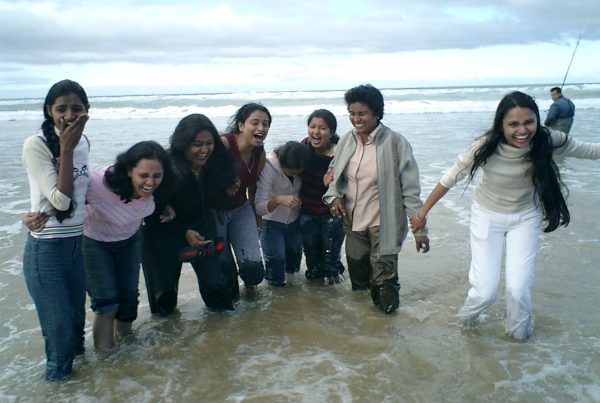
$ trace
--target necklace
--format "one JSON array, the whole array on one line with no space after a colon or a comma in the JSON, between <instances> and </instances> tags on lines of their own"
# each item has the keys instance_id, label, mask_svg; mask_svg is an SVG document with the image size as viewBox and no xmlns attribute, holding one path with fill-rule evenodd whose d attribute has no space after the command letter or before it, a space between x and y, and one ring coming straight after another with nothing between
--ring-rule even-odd
<instances>
[{"instance_id":1,"label":"necklace","mask_svg":"<svg viewBox=\"0 0 600 403\"><path fill-rule=\"evenodd\" d=\"M200 178L202 172L201 167L197 168L192 168L191 171L193 175L196 179Z\"/></svg>"},{"instance_id":2,"label":"necklace","mask_svg":"<svg viewBox=\"0 0 600 403\"><path fill-rule=\"evenodd\" d=\"M248 173L252 173L251 172L253 168L255 163L254 154L255 153L251 153L251 161L250 159L251 164L249 167L247 162L240 156L240 157L246 168L248 172Z\"/></svg>"},{"instance_id":3,"label":"necklace","mask_svg":"<svg viewBox=\"0 0 600 403\"><path fill-rule=\"evenodd\" d=\"M238 135L235 140L236 140L237 152L247 171L251 173L255 163L254 152L254 147L249 143L244 142ZM250 167L245 160L242 150L243 148L245 152L245 150L249 148L250 160L249 159Z\"/></svg>"}]
</instances>

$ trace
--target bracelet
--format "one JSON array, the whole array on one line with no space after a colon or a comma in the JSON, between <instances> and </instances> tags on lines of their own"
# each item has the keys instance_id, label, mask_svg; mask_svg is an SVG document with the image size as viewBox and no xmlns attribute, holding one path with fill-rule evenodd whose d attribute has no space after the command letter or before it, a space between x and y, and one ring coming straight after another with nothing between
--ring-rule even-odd
<instances>
[{"instance_id":1,"label":"bracelet","mask_svg":"<svg viewBox=\"0 0 600 403\"><path fill-rule=\"evenodd\" d=\"M420 221L422 221L426 220L427 216L423 217L423 218L419 216L419 215L418 211L417 213L415 213L416 218Z\"/></svg>"}]
</instances>

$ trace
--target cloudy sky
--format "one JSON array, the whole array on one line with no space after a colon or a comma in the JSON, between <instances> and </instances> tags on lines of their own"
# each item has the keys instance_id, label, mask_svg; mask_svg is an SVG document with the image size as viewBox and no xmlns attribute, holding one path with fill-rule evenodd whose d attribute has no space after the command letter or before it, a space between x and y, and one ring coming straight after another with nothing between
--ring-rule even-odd
<instances>
[{"instance_id":1,"label":"cloudy sky","mask_svg":"<svg viewBox=\"0 0 600 403\"><path fill-rule=\"evenodd\" d=\"M64 77L79 81L91 95L279 90L340 89L366 82L382 87L404 87L543 83L561 83L579 37L583 34L566 82L600 82L600 0L446 0L236 0L222 1L182 0L100 0L12 1L0 0L0 98L44 96L50 85Z\"/></svg>"}]
</instances>

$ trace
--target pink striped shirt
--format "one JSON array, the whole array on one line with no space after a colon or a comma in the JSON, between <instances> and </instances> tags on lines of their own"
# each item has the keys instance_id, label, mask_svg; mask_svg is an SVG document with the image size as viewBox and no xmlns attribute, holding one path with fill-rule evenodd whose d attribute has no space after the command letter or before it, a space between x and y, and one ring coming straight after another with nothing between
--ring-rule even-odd
<instances>
[{"instance_id":1,"label":"pink striped shirt","mask_svg":"<svg viewBox=\"0 0 600 403\"><path fill-rule=\"evenodd\" d=\"M155 206L153 197L134 199L127 204L116 194L106 187L104 183L104 175L108 166L94 170L86 196L86 215L84 223L84 235L97 241L112 242L128 239L138 231L143 218L153 213Z\"/></svg>"}]
</instances>

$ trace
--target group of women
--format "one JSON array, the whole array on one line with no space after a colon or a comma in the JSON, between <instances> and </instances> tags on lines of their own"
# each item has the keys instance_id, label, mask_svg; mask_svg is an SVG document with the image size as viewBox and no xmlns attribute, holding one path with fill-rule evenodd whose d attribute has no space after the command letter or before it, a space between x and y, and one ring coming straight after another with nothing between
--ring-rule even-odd
<instances>
[{"instance_id":1,"label":"group of women","mask_svg":"<svg viewBox=\"0 0 600 403\"><path fill-rule=\"evenodd\" d=\"M285 286L286 273L298 273L303 250L306 261L306 278L332 284L342 281L341 247L345 240L348 271L353 290L369 290L374 304L385 313L393 313L399 306L398 254L411 228L418 252L430 250L425 218L435 203L461 179L481 169L484 173L473 203L471 230L472 261L469 276L471 288L458 316L469 325L492 303L497 293L503 245L506 241L507 333L518 339L527 339L531 330L530 292L541 221L547 221L546 232L570 222L560 175L552 157L554 153L593 159L600 158L600 144L581 143L564 134L541 127L539 111L532 97L516 91L501 100L492 128L463 153L425 201L421 202L418 166L407 138L383 125L384 103L382 92L368 84L347 90L345 100L353 129L339 139L335 115L324 109L315 110L307 119L308 136L300 142L289 141L266 154L263 146L273 119L267 107L252 102L239 108L222 136L206 116L194 113L181 119L170 138L168 151L153 141L141 141L117 157L114 165L88 171L89 142L83 131L88 118L89 103L84 89L76 82L64 80L51 87L44 103L44 121L40 132L24 141L23 158L29 177L32 213L23 217L29 231L23 261L26 284L36 306L46 346L46 377L54 381L70 376L74 356L84 351L85 291L89 292L94 318L94 344L97 349L111 348L117 334L129 331L137 315L139 268L143 268L151 313L165 316L175 310L182 262L190 261L198 280L200 294L210 310L232 310L240 294L238 276L242 279L247 293L252 294L264 278L272 286ZM180 252L187 249L197 252L187 261ZM214 243L225 244L221 254Z\"/></svg>"},{"instance_id":2,"label":"group of women","mask_svg":"<svg viewBox=\"0 0 600 403\"><path fill-rule=\"evenodd\" d=\"M90 144L83 132L88 118L89 102L84 89L74 81L64 80L51 87L44 102L44 119L41 132L25 140L22 157L29 176L32 211L23 218L29 230L24 255L24 269L27 286L36 306L46 346L48 379L62 379L70 375L74 356L84 351L85 294L87 289L95 316L93 330L94 345L98 350L113 347L115 336L128 332L137 316L139 269L143 268L151 313L166 316L176 308L179 279L183 260L180 253L185 248L196 248L197 254L190 262L197 276L200 294L210 310L233 310L235 300L239 298L238 274L251 294L265 276L260 244L264 251L269 283L282 286L286 279L276 276L287 271L299 271L302 248L302 239L299 225L301 173L312 157L332 150L328 138L336 133L323 132L316 147L295 143L281 146L267 158L263 145L271 124L271 114L263 105L252 103L242 106L233 117L226 133L221 136L211 121L204 115L192 114L181 119L170 138L168 151L154 141L139 142L117 157L114 164L90 172L88 161ZM286 248L287 259L280 260L279 234L272 234L281 208L289 209L284 220L295 228L294 236L285 236L284 245L295 238L294 248ZM282 169L284 181L293 182L290 195L283 194L285 188L272 187L267 176L275 165ZM254 203L259 183L258 201L276 196L273 203L266 199L260 242ZM337 250L322 253L339 268L340 250L343 239L338 233ZM220 254L214 252L216 239L221 239L226 246ZM322 178L328 167L322 166L323 173L312 173ZM313 259L313 264L319 268L320 256ZM311 240L311 244L318 248L320 240Z\"/></svg>"}]
</instances>

